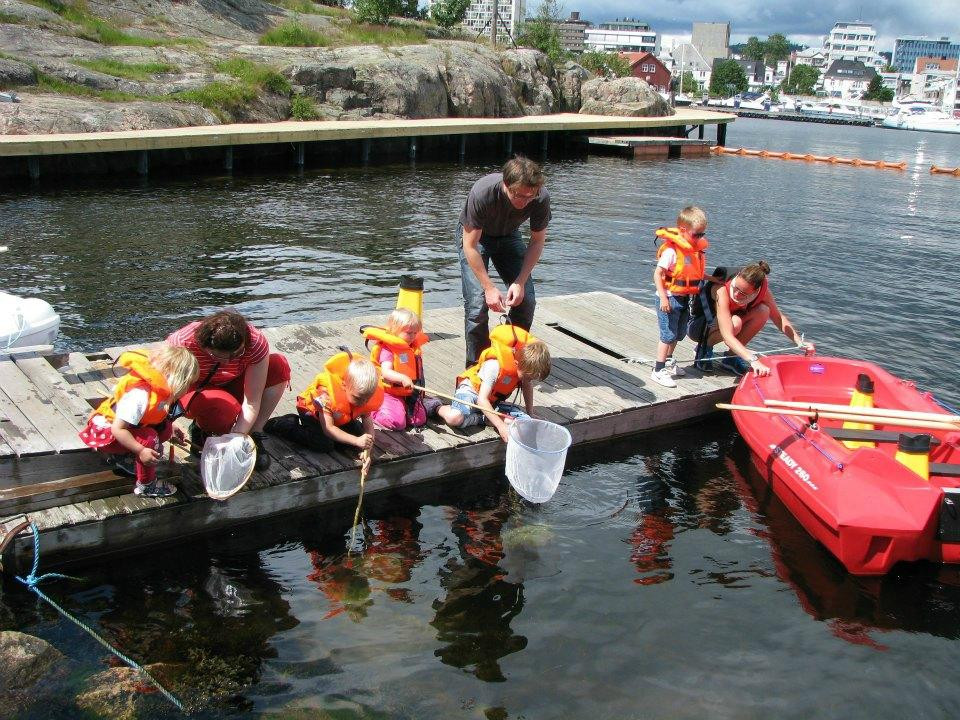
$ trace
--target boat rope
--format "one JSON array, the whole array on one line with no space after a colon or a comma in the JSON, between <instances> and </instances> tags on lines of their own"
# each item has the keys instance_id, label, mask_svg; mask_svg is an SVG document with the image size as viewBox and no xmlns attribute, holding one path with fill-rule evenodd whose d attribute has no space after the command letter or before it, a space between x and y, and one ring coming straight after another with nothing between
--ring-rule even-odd
<instances>
[{"instance_id":1,"label":"boat rope","mask_svg":"<svg viewBox=\"0 0 960 720\"><path fill-rule=\"evenodd\" d=\"M781 354L793 351L804 350L805 352L805 347L801 345L792 345L787 347L756 351L754 354L761 356L766 356L776 354ZM641 364L653 365L656 361L653 359L638 356L619 358L624 362L628 364ZM693 362L698 363L704 363L721 362L726 359L737 356L722 355L718 355L707 358L694 358ZM801 334L801 341L803 336Z\"/></svg>"},{"instance_id":2,"label":"boat rope","mask_svg":"<svg viewBox=\"0 0 960 720\"><path fill-rule=\"evenodd\" d=\"M803 427L797 424L787 416L781 415L777 415L786 425L792 429L797 437L804 440L822 455L840 471L844 470L844 463L837 460L832 455L822 448L810 438L805 435ZM755 376L753 380L754 387L763 402L767 400Z\"/></svg>"},{"instance_id":3,"label":"boat rope","mask_svg":"<svg viewBox=\"0 0 960 720\"><path fill-rule=\"evenodd\" d=\"M79 578L58 573L47 573L37 576L40 554L39 532L35 523L31 522L30 527L33 538L34 555L31 571L26 577L15 576L17 580L58 611L63 616L85 631L102 645L132 668L147 678L167 700L182 712L186 711L181 701L165 688L142 666L114 647L87 624L77 618L40 590L38 584L44 580L60 578L78 580Z\"/></svg>"},{"instance_id":4,"label":"boat rope","mask_svg":"<svg viewBox=\"0 0 960 720\"><path fill-rule=\"evenodd\" d=\"M955 415L960 415L960 410L957 409L942 401L935 396L931 395L931 397L937 405L951 413Z\"/></svg>"}]
</instances>

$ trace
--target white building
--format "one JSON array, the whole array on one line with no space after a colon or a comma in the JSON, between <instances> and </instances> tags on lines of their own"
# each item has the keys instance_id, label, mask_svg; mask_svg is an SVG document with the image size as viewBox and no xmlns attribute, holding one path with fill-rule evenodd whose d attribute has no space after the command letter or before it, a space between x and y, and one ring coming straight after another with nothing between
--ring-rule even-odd
<instances>
[{"instance_id":1,"label":"white building","mask_svg":"<svg viewBox=\"0 0 960 720\"><path fill-rule=\"evenodd\" d=\"M706 90L709 86L711 71L711 66L692 43L677 43L669 50L664 50L658 57L673 77L681 77L684 72L691 73L700 90Z\"/></svg>"},{"instance_id":2,"label":"white building","mask_svg":"<svg viewBox=\"0 0 960 720\"><path fill-rule=\"evenodd\" d=\"M861 62L866 66L880 71L886 64L886 60L876 52L876 32L871 23L859 22L837 22L828 35L824 38L823 47L825 58L825 65L829 68L832 63L838 60Z\"/></svg>"},{"instance_id":3,"label":"white building","mask_svg":"<svg viewBox=\"0 0 960 720\"><path fill-rule=\"evenodd\" d=\"M498 37L506 41L508 35L515 38L524 19L526 8L525 0L497 0L497 22ZM472 0L467 10L461 26L465 31L478 35L489 37L491 32L493 8L493 0ZM432 3L428 0L428 13Z\"/></svg>"},{"instance_id":4,"label":"white building","mask_svg":"<svg viewBox=\"0 0 960 720\"><path fill-rule=\"evenodd\" d=\"M600 24L597 28L587 28L585 42L587 49L608 52L649 52L655 55L660 55L660 36L658 32L652 30L648 24L627 18Z\"/></svg>"},{"instance_id":5,"label":"white building","mask_svg":"<svg viewBox=\"0 0 960 720\"><path fill-rule=\"evenodd\" d=\"M872 78L878 74L873 68L859 61L845 60L834 60L823 76L823 88L829 97L837 97L845 99L859 99L866 90Z\"/></svg>"},{"instance_id":6,"label":"white building","mask_svg":"<svg viewBox=\"0 0 960 720\"><path fill-rule=\"evenodd\" d=\"M808 48L794 53L794 65L807 65L817 69L823 71L826 66L826 56L822 48Z\"/></svg>"}]
</instances>

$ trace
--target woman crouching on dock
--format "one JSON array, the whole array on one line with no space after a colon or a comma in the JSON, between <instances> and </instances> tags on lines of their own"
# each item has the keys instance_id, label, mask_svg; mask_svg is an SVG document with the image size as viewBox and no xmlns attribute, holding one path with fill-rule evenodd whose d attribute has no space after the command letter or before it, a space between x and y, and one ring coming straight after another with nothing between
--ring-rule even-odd
<instances>
[{"instance_id":1,"label":"woman crouching on dock","mask_svg":"<svg viewBox=\"0 0 960 720\"><path fill-rule=\"evenodd\" d=\"M706 344L709 349L722 340L730 350L720 365L739 374L752 370L759 376L769 375L770 369L762 363L758 355L748 349L747 345L770 320L789 340L811 352L816 349L813 343L804 341L802 336L777 305L767 279L771 271L769 264L762 260L745 267L723 284L712 284L711 292L715 305L715 321L707 330ZM703 330L702 323L706 321L702 315L689 326L689 336L693 339L698 339Z\"/></svg>"},{"instance_id":2,"label":"woman crouching on dock","mask_svg":"<svg viewBox=\"0 0 960 720\"><path fill-rule=\"evenodd\" d=\"M190 430L190 440L196 446L202 446L207 436L232 432L249 434L257 446L256 470L261 471L269 467L271 460L262 445L262 430L290 382L290 367L283 354L271 353L267 339L240 314L234 311L220 311L202 320L191 323L168 336L167 342L172 345L186 347L196 358L199 365L199 380L181 400L185 415L193 420Z\"/></svg>"}]
</instances>

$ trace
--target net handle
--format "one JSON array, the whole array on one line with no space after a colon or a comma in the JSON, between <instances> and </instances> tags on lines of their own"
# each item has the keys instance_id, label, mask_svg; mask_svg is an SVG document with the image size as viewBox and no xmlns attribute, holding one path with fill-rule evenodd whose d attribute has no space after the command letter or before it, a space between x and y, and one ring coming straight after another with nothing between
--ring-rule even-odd
<instances>
[{"instance_id":1,"label":"net handle","mask_svg":"<svg viewBox=\"0 0 960 720\"><path fill-rule=\"evenodd\" d=\"M487 409L477 404L466 401L445 393L414 384L413 383L412 388L430 395L450 400L481 411L482 412L490 412L503 418L511 418L514 416L492 409Z\"/></svg>"}]
</instances>

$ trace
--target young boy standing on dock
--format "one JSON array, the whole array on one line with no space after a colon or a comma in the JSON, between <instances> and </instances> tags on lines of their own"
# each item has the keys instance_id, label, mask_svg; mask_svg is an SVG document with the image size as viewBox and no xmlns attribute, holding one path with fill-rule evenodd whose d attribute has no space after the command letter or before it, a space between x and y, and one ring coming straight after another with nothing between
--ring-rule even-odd
<instances>
[{"instance_id":1,"label":"young boy standing on dock","mask_svg":"<svg viewBox=\"0 0 960 720\"><path fill-rule=\"evenodd\" d=\"M705 275L705 251L709 245L706 238L707 220L704 211L697 206L688 206L679 213L676 228L660 227L655 234L662 242L657 251L657 263L653 275L657 296L656 308L659 330L659 340L655 365L651 375L653 381L667 387L677 387L674 377L681 377L686 373L675 361L673 354L677 342L685 333L689 318L690 300L699 290L699 286Z\"/></svg>"},{"instance_id":2,"label":"young boy standing on dock","mask_svg":"<svg viewBox=\"0 0 960 720\"><path fill-rule=\"evenodd\" d=\"M504 442L508 441L506 416L513 418L533 415L533 382L547 378L552 367L549 350L544 342L535 338L522 328L509 324L501 324L490 333L490 346L481 352L478 361L457 377L457 387L452 404L438 408L438 414L448 426L461 428L481 424L486 421L495 428ZM524 400L525 412L515 405L506 401L519 385Z\"/></svg>"}]
</instances>

